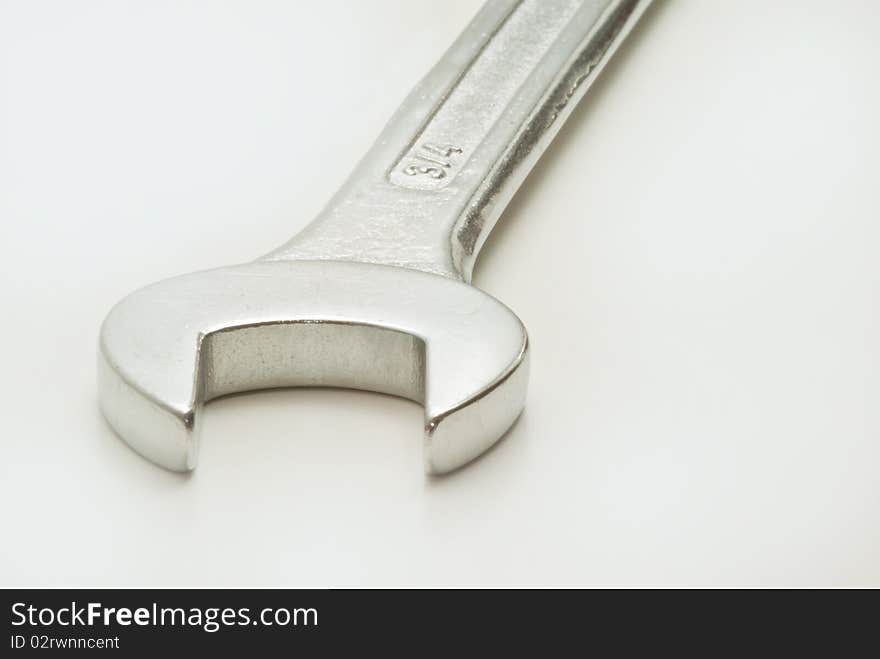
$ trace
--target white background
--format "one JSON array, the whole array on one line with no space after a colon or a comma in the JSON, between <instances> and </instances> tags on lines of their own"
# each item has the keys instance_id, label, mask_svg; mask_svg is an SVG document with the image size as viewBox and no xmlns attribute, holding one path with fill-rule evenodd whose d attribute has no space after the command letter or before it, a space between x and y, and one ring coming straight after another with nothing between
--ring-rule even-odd
<instances>
[{"instance_id":1,"label":"white background","mask_svg":"<svg viewBox=\"0 0 880 659\"><path fill-rule=\"evenodd\" d=\"M661 0L651 9L517 195L484 252L474 282L515 309L531 333L533 359L529 401L519 424L497 448L467 468L442 479L425 478L421 465L421 408L403 400L353 391L285 390L235 396L208 406L200 468L190 477L163 471L137 456L113 435L98 413L94 381L96 332L110 305L138 286L175 274L249 260L281 244L314 216L371 142L398 103L476 11L478 0L395 2L0 1L0 221L3 376L0 380L0 585L880 585L880 75L880 5L872 1Z\"/></svg>"}]
</instances>

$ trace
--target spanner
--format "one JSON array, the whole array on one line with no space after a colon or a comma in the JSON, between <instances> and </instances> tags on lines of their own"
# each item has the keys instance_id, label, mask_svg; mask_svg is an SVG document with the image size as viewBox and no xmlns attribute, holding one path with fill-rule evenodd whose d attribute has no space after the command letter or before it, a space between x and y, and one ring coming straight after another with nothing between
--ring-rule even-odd
<instances>
[{"instance_id":1,"label":"spanner","mask_svg":"<svg viewBox=\"0 0 880 659\"><path fill-rule=\"evenodd\" d=\"M353 173L315 220L289 242L256 261L172 278L133 292L110 311L100 330L97 384L101 407L111 426L141 455L168 469L186 471L196 467L203 403L230 393L273 387L326 386L366 389L400 396L425 404L425 469L438 474L461 467L495 443L514 424L526 401L529 350L526 331L518 317L499 301L469 284L477 254L510 198L651 0L492 0L486 4L427 76L412 91Z\"/></svg>"}]
</instances>

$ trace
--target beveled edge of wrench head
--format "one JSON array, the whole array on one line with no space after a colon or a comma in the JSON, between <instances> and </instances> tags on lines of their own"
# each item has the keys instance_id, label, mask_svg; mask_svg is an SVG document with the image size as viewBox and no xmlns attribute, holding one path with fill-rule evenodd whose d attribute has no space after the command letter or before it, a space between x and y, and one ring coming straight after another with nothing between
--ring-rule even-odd
<instances>
[{"instance_id":1,"label":"beveled edge of wrench head","mask_svg":"<svg viewBox=\"0 0 880 659\"><path fill-rule=\"evenodd\" d=\"M112 308L101 328L98 355L98 385L101 408L112 428L138 453L169 470L188 471L196 467L203 405L212 398L234 392L282 386L333 386L382 391L425 403L424 463L427 473L438 474L454 470L480 455L506 433L523 409L528 379L528 340L524 326L510 309L481 290L453 279L404 268L340 261L260 261L173 277L134 292Z\"/></svg>"}]
</instances>

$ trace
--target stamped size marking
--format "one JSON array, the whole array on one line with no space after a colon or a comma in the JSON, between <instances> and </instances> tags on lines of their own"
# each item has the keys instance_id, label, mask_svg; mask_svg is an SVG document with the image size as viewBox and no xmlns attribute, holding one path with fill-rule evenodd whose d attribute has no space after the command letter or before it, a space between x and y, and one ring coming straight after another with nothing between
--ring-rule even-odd
<instances>
[{"instance_id":1,"label":"stamped size marking","mask_svg":"<svg viewBox=\"0 0 880 659\"><path fill-rule=\"evenodd\" d=\"M406 176L427 177L434 179L442 179L453 166L453 156L462 154L463 150L457 146L449 145L440 145L433 143L424 143L416 148L410 157L411 164L405 165L402 171Z\"/></svg>"},{"instance_id":2,"label":"stamped size marking","mask_svg":"<svg viewBox=\"0 0 880 659\"><path fill-rule=\"evenodd\" d=\"M501 25L488 39L465 73L457 79L430 115L418 133L387 174L389 183L400 187L428 191L438 191L455 183L468 187L480 183L467 172L482 172L481 149L491 152L511 142L518 123L504 121L505 115L516 115L528 109L516 107L518 95L547 53L583 4L582 0L542 0L538 2L518 3ZM480 164L469 171L467 165L473 158Z\"/></svg>"}]
</instances>

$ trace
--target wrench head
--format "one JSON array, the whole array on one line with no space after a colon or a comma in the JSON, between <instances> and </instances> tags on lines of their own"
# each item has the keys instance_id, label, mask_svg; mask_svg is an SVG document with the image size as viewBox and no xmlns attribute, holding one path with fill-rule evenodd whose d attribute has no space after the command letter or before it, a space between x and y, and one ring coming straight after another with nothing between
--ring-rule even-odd
<instances>
[{"instance_id":1,"label":"wrench head","mask_svg":"<svg viewBox=\"0 0 880 659\"><path fill-rule=\"evenodd\" d=\"M341 261L261 261L174 277L136 291L112 308L101 328L98 361L98 385L101 408L110 425L136 451L165 468L185 472L196 467L203 403L225 394L272 387L329 386L365 389L401 396L425 404L425 466L427 473L444 473L460 467L493 445L512 425L524 406L528 374L528 342L525 328L513 312L488 294L454 279L405 268Z\"/></svg>"}]
</instances>

